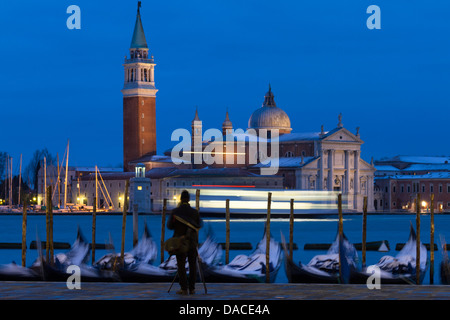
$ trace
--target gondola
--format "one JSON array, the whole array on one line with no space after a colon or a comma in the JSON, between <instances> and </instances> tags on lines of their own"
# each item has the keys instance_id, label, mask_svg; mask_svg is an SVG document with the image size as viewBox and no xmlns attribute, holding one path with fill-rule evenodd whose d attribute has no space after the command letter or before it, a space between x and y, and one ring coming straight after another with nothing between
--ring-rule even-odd
<instances>
[{"instance_id":1,"label":"gondola","mask_svg":"<svg viewBox=\"0 0 450 320\"><path fill-rule=\"evenodd\" d=\"M52 264L44 260L41 253L39 257L30 268L40 275L41 279L45 281L67 281L72 273L67 271L69 266L74 265L79 267L80 271L80 280L83 282L105 282L118 281L117 275L113 272L107 270L103 270L86 264L90 250L90 245L85 239L79 227L77 233L77 237L70 250L64 253L59 253L54 256Z\"/></svg>"},{"instance_id":2,"label":"gondola","mask_svg":"<svg viewBox=\"0 0 450 320\"><path fill-rule=\"evenodd\" d=\"M131 251L124 253L124 259L122 268L129 268L137 264L152 264L156 258L158 250L156 243L151 235L150 231L149 231L146 223L144 227L144 232L141 238ZM120 257L120 253L113 252L107 254L103 256L94 263L94 266L102 270L116 270L118 267L118 262L121 261Z\"/></svg>"},{"instance_id":3,"label":"gondola","mask_svg":"<svg viewBox=\"0 0 450 320\"><path fill-rule=\"evenodd\" d=\"M118 270L120 277L123 282L137 282L141 283L154 282L171 282L177 274L177 264L175 256L171 256L158 266L146 263L137 263ZM213 237L210 233L198 251L200 259L206 265L216 264L220 259L222 254L222 250L219 244L214 241ZM189 272L188 263L186 267L187 272Z\"/></svg>"},{"instance_id":4,"label":"gondola","mask_svg":"<svg viewBox=\"0 0 450 320\"><path fill-rule=\"evenodd\" d=\"M32 269L18 265L14 262L11 263L0 265L0 281L37 281L42 280L41 274Z\"/></svg>"},{"instance_id":5,"label":"gondola","mask_svg":"<svg viewBox=\"0 0 450 320\"><path fill-rule=\"evenodd\" d=\"M334 242L325 255L315 255L308 264L299 263L295 264L293 260L288 254L284 240L283 241L285 256L285 269L288 280L291 283L315 283L330 284L345 283L349 281L350 272L349 271L357 268L358 257L357 252L352 243L348 240L344 234L342 235L341 240L338 233ZM341 273L339 269L339 265L340 255L346 259L342 259Z\"/></svg>"},{"instance_id":6,"label":"gondola","mask_svg":"<svg viewBox=\"0 0 450 320\"><path fill-rule=\"evenodd\" d=\"M447 248L444 238L442 236L441 240L442 250L442 258L440 266L440 274L441 284L445 285L449 285L450 283L450 262L449 260Z\"/></svg>"},{"instance_id":7,"label":"gondola","mask_svg":"<svg viewBox=\"0 0 450 320\"><path fill-rule=\"evenodd\" d=\"M408 241L396 256L383 256L378 263L374 265L380 269L380 284L417 284L416 269L416 263L417 247L416 234L412 225L410 227L410 233ZM352 270L350 277L350 282L357 284L367 284L368 278L372 276L374 272L368 272L368 267L372 271L374 266L368 266L359 271ZM427 259L427 248L420 242L420 272L419 283L422 283L428 266Z\"/></svg>"},{"instance_id":8,"label":"gondola","mask_svg":"<svg viewBox=\"0 0 450 320\"><path fill-rule=\"evenodd\" d=\"M203 269L206 282L229 283L260 283L266 281L266 244L267 240L265 232L263 237L258 244L256 248L249 256L245 255L237 255L229 264L223 265L207 265L203 263ZM282 263L281 251L281 245L271 236L270 238L269 277L271 283L275 282L276 277Z\"/></svg>"}]
</instances>

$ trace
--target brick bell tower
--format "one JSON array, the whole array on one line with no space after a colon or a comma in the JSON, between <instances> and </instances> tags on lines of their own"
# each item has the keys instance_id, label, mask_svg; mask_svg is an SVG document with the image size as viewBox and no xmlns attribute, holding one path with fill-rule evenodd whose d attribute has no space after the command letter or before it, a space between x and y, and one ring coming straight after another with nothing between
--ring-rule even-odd
<instances>
[{"instance_id":1,"label":"brick bell tower","mask_svg":"<svg viewBox=\"0 0 450 320\"><path fill-rule=\"evenodd\" d=\"M149 56L149 52L142 24L140 13L141 2L139 0L135 26L130 47L130 57L125 56L124 69L125 73L124 86L121 91L123 95L123 147L124 157L123 159L124 171L130 171L128 164L130 161L135 160L146 154L156 154L156 107L155 102L157 89L155 88L154 73L154 69L155 65L153 56Z\"/></svg>"}]
</instances>

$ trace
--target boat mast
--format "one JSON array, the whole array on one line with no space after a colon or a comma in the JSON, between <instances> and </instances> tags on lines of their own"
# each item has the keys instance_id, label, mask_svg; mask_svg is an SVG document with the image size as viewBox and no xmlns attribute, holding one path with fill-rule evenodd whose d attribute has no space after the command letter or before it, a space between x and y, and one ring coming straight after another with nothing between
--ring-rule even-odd
<instances>
[{"instance_id":1,"label":"boat mast","mask_svg":"<svg viewBox=\"0 0 450 320\"><path fill-rule=\"evenodd\" d=\"M66 166L65 179L65 184L64 201L64 208L66 208L67 198L67 192L68 174L68 168L69 150L69 141L68 139L67 148Z\"/></svg>"},{"instance_id":2,"label":"boat mast","mask_svg":"<svg viewBox=\"0 0 450 320\"><path fill-rule=\"evenodd\" d=\"M11 156L10 161L10 179L9 184L10 182L9 195L10 200L9 198L10 209L11 208L13 203L12 198L12 173L13 163L13 159Z\"/></svg>"},{"instance_id":3,"label":"boat mast","mask_svg":"<svg viewBox=\"0 0 450 320\"><path fill-rule=\"evenodd\" d=\"M8 157L9 157L6 153L5 158L5 178L4 182L5 188L4 199L6 204L7 194L8 178Z\"/></svg>"},{"instance_id":4,"label":"boat mast","mask_svg":"<svg viewBox=\"0 0 450 320\"><path fill-rule=\"evenodd\" d=\"M21 177L22 161L22 154L20 155L20 159L19 176L19 183L18 200L18 205L20 205L21 191Z\"/></svg>"},{"instance_id":5,"label":"boat mast","mask_svg":"<svg viewBox=\"0 0 450 320\"><path fill-rule=\"evenodd\" d=\"M97 171L98 169L96 164L95 169L95 198L96 196L95 201L95 205L98 210L98 184Z\"/></svg>"},{"instance_id":6,"label":"boat mast","mask_svg":"<svg viewBox=\"0 0 450 320\"><path fill-rule=\"evenodd\" d=\"M59 159L59 155L57 152L57 170L58 172L57 177L57 181L58 197L58 208L62 207L61 206L60 191L60 168Z\"/></svg>"},{"instance_id":7,"label":"boat mast","mask_svg":"<svg viewBox=\"0 0 450 320\"><path fill-rule=\"evenodd\" d=\"M47 185L46 180L47 176L46 171L46 157L44 157L44 204L46 204L47 194Z\"/></svg>"}]
</instances>

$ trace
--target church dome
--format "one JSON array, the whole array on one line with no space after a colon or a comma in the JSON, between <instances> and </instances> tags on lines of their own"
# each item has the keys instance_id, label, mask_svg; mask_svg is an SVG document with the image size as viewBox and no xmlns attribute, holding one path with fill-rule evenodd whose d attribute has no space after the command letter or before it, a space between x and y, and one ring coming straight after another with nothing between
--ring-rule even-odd
<instances>
[{"instance_id":1,"label":"church dome","mask_svg":"<svg viewBox=\"0 0 450 320\"><path fill-rule=\"evenodd\" d=\"M248 127L254 129L265 129L269 130L274 129L278 129L280 134L288 133L292 132L290 120L288 116L282 109L277 107L274 100L274 96L269 85L269 91L266 93L264 102L261 108L258 109L253 112L248 122Z\"/></svg>"}]
</instances>

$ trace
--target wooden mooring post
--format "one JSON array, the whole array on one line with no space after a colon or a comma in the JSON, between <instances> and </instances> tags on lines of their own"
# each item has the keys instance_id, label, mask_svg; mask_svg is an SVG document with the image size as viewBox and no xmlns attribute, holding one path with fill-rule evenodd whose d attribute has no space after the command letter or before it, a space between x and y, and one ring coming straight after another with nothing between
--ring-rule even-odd
<instances>
[{"instance_id":1,"label":"wooden mooring post","mask_svg":"<svg viewBox=\"0 0 450 320\"><path fill-rule=\"evenodd\" d=\"M160 253L161 258L160 260L162 264L164 261L164 256L165 252L164 248L165 236L165 230L166 216L167 204L167 200L165 197L163 200L163 205L161 219L162 219L161 224L161 231L160 250L161 250Z\"/></svg>"},{"instance_id":2,"label":"wooden mooring post","mask_svg":"<svg viewBox=\"0 0 450 320\"><path fill-rule=\"evenodd\" d=\"M196 191L196 209L199 213L200 206L199 201L200 203L200 191L198 188Z\"/></svg>"},{"instance_id":3,"label":"wooden mooring post","mask_svg":"<svg viewBox=\"0 0 450 320\"><path fill-rule=\"evenodd\" d=\"M339 279L342 279L342 264L341 262L343 257L341 257L341 249L340 251L341 245L341 241L343 237L343 225L342 206L342 194L338 194L338 218L339 216L338 225L339 247Z\"/></svg>"},{"instance_id":4,"label":"wooden mooring post","mask_svg":"<svg viewBox=\"0 0 450 320\"><path fill-rule=\"evenodd\" d=\"M127 211L128 203L128 196L129 180L126 180L125 186L124 203L123 210L122 229L121 249L121 263L123 267L124 261L124 252L125 240L126 220Z\"/></svg>"},{"instance_id":5,"label":"wooden mooring post","mask_svg":"<svg viewBox=\"0 0 450 320\"><path fill-rule=\"evenodd\" d=\"M22 229L22 266L25 267L26 265L26 243L27 223L27 206L28 196L25 195L23 198L23 210Z\"/></svg>"},{"instance_id":6,"label":"wooden mooring post","mask_svg":"<svg viewBox=\"0 0 450 320\"><path fill-rule=\"evenodd\" d=\"M91 253L92 259L92 264L93 266L95 262L95 258L96 240L96 218L97 204L97 200L95 196L94 199L93 207L92 220L92 230L91 249L92 255Z\"/></svg>"},{"instance_id":7,"label":"wooden mooring post","mask_svg":"<svg viewBox=\"0 0 450 320\"><path fill-rule=\"evenodd\" d=\"M420 199L420 195L418 192L416 202L416 284L419 285L420 283L420 248L420 213L421 211L420 206L421 204Z\"/></svg>"},{"instance_id":8,"label":"wooden mooring post","mask_svg":"<svg viewBox=\"0 0 450 320\"><path fill-rule=\"evenodd\" d=\"M230 216L229 203L229 199L226 199L226 234L225 253L225 264L227 264L229 263L229 259L230 241Z\"/></svg>"},{"instance_id":9,"label":"wooden mooring post","mask_svg":"<svg viewBox=\"0 0 450 320\"><path fill-rule=\"evenodd\" d=\"M51 186L47 186L46 193L46 259L47 263L50 263L50 230L51 226L50 217L52 209L52 188Z\"/></svg>"},{"instance_id":10,"label":"wooden mooring post","mask_svg":"<svg viewBox=\"0 0 450 320\"><path fill-rule=\"evenodd\" d=\"M132 207L133 213L133 247L137 245L138 243L138 211L139 207L138 204L133 204L133 209Z\"/></svg>"},{"instance_id":11,"label":"wooden mooring post","mask_svg":"<svg viewBox=\"0 0 450 320\"><path fill-rule=\"evenodd\" d=\"M293 258L293 242L294 224L294 199L290 199L290 223L289 242L289 256L292 260Z\"/></svg>"},{"instance_id":12,"label":"wooden mooring post","mask_svg":"<svg viewBox=\"0 0 450 320\"><path fill-rule=\"evenodd\" d=\"M434 233L435 229L434 222L434 194L431 194L431 198L430 217L430 284L434 284Z\"/></svg>"},{"instance_id":13,"label":"wooden mooring post","mask_svg":"<svg viewBox=\"0 0 450 320\"><path fill-rule=\"evenodd\" d=\"M368 199L366 195L363 199L364 199L363 204L363 217L362 236L362 266L365 267L366 265L366 247L367 219L367 201Z\"/></svg>"},{"instance_id":14,"label":"wooden mooring post","mask_svg":"<svg viewBox=\"0 0 450 320\"><path fill-rule=\"evenodd\" d=\"M268 196L267 212L266 231L266 279L266 283L270 283L270 268L269 264L270 260L270 221L271 207L271 203L272 193L270 192L269 191Z\"/></svg>"}]
</instances>

